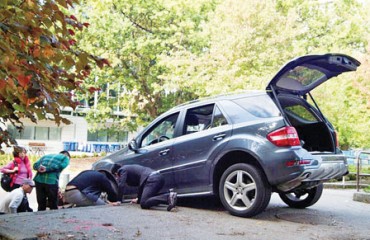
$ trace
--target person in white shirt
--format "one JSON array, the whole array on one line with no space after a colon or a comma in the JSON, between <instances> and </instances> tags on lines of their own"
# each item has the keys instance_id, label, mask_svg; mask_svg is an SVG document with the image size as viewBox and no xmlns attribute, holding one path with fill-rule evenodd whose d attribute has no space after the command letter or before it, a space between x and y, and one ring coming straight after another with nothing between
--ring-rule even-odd
<instances>
[{"instance_id":1,"label":"person in white shirt","mask_svg":"<svg viewBox=\"0 0 370 240\"><path fill-rule=\"evenodd\" d=\"M0 214L15 213L19 212L18 211L18 207L22 204L22 201L26 201L27 200L26 193L31 194L32 190L35 185L33 181L29 179L24 179L21 187L13 190L4 198L2 200L0 203Z\"/></svg>"}]
</instances>

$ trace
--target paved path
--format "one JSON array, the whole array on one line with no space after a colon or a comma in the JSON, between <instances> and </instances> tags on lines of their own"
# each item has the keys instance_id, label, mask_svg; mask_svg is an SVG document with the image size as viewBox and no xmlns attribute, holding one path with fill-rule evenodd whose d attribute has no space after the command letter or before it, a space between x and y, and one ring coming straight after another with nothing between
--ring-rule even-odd
<instances>
[{"instance_id":1,"label":"paved path","mask_svg":"<svg viewBox=\"0 0 370 240\"><path fill-rule=\"evenodd\" d=\"M254 218L248 219L231 216L218 205L208 199L195 199L182 200L176 212L167 212L164 207L153 210L142 210L138 205L126 204L116 207L107 206L65 209L53 211L7 215L0 216L0 235L7 239L74 239L214 239L218 240L261 239L282 239L286 240L307 239L343 240L348 239L370 239L370 204L359 202L352 200L354 190L341 190L325 189L322 197L317 204L309 208L300 210L288 208L279 198L277 194L273 194L272 199L266 211Z\"/></svg>"}]
</instances>

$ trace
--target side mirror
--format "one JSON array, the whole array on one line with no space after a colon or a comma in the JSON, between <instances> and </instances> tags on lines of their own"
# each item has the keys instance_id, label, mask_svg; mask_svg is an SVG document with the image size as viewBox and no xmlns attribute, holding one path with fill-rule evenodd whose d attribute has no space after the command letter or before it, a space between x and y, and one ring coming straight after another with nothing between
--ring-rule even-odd
<instances>
[{"instance_id":1,"label":"side mirror","mask_svg":"<svg viewBox=\"0 0 370 240\"><path fill-rule=\"evenodd\" d=\"M130 141L128 145L128 148L136 153L137 151L138 153L138 148L136 140L135 141L134 139Z\"/></svg>"}]
</instances>

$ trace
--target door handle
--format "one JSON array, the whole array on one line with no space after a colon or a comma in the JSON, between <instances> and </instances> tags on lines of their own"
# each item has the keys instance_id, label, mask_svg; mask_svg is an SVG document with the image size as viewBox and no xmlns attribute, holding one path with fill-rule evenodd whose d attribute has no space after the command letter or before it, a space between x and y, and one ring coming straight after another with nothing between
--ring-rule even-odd
<instances>
[{"instance_id":1,"label":"door handle","mask_svg":"<svg viewBox=\"0 0 370 240\"><path fill-rule=\"evenodd\" d=\"M160 157L161 156L167 155L170 150L171 149L166 149L159 152Z\"/></svg>"},{"instance_id":2,"label":"door handle","mask_svg":"<svg viewBox=\"0 0 370 240\"><path fill-rule=\"evenodd\" d=\"M226 135L225 133L221 133L223 134L219 134L213 137L213 140L216 141L223 139Z\"/></svg>"}]
</instances>

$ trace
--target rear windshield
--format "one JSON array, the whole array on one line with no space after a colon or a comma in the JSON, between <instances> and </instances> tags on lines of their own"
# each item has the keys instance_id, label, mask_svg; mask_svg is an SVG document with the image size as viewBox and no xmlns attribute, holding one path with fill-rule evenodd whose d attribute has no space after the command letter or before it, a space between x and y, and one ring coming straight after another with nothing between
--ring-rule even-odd
<instances>
[{"instance_id":1,"label":"rear windshield","mask_svg":"<svg viewBox=\"0 0 370 240\"><path fill-rule=\"evenodd\" d=\"M298 66L286 73L281 77L277 83L277 86L283 88L293 90L301 90L305 87L317 81L326 79L326 78L325 74L315 68L315 66L305 65L307 66Z\"/></svg>"},{"instance_id":2,"label":"rear windshield","mask_svg":"<svg viewBox=\"0 0 370 240\"><path fill-rule=\"evenodd\" d=\"M263 118L276 117L281 116L280 111L272 100L268 95L260 95L262 96L257 96L241 98L233 100L233 102L234 102L253 115L257 117Z\"/></svg>"}]
</instances>

